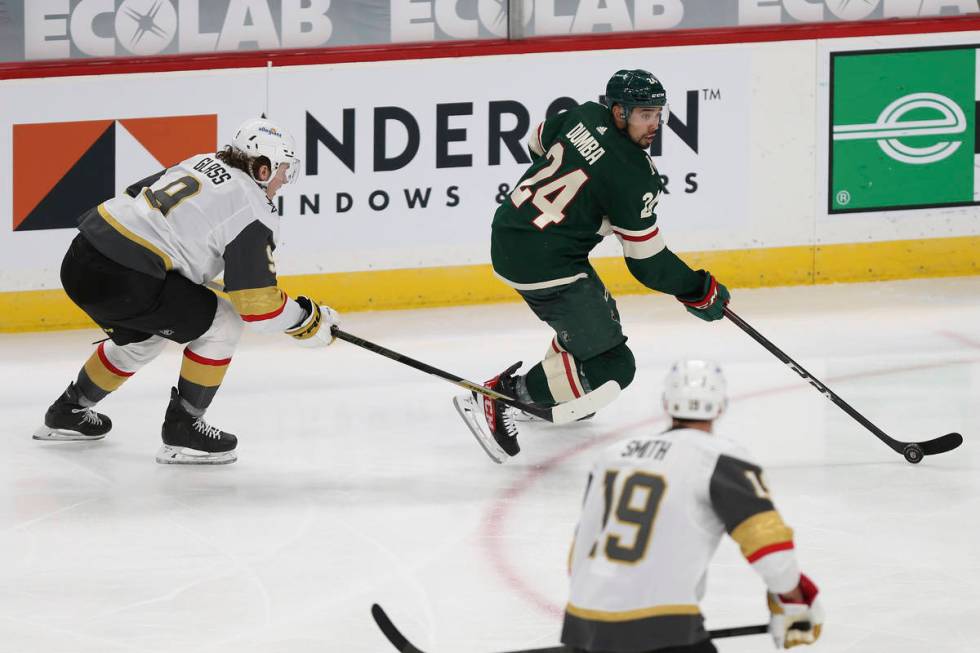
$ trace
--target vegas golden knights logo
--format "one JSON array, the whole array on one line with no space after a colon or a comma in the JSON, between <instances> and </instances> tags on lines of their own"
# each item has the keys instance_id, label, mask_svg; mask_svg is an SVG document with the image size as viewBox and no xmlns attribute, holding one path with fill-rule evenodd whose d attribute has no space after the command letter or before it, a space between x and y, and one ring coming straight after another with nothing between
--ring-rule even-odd
<instances>
[{"instance_id":1,"label":"vegas golden knights logo","mask_svg":"<svg viewBox=\"0 0 980 653\"><path fill-rule=\"evenodd\" d=\"M217 140L217 115L176 116L32 124L14 124L13 129L13 231L76 228L78 218L82 213L117 194L117 189L196 154L215 151ZM147 169L134 170L129 159L143 157ZM120 157L127 165L117 173L117 155L120 151L128 154Z\"/></svg>"}]
</instances>

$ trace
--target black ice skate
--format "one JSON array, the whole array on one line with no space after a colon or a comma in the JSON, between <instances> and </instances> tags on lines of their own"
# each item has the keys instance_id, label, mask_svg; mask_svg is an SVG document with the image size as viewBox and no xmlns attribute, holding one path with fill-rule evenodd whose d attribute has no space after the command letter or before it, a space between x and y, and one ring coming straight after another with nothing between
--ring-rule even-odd
<instances>
[{"instance_id":1,"label":"black ice skate","mask_svg":"<svg viewBox=\"0 0 980 653\"><path fill-rule=\"evenodd\" d=\"M454 404L480 445L495 462L502 463L509 457L516 456L520 450L517 438L518 433L511 406L474 391L467 395L461 395L454 398ZM511 398L516 398L516 380L513 375L522 363L518 362L483 385Z\"/></svg>"},{"instance_id":2,"label":"black ice skate","mask_svg":"<svg viewBox=\"0 0 980 653\"><path fill-rule=\"evenodd\" d=\"M156 462L164 464L227 464L235 462L237 455L235 451L237 444L236 436L209 425L201 418L188 413L181 403L180 397L176 388L172 388L170 403L167 409L162 429L163 444L156 456Z\"/></svg>"},{"instance_id":3,"label":"black ice skate","mask_svg":"<svg viewBox=\"0 0 980 653\"><path fill-rule=\"evenodd\" d=\"M44 424L35 431L32 437L37 440L73 441L98 440L104 438L112 426L111 420L106 416L80 404L78 390L72 382L65 391L48 409L44 418Z\"/></svg>"}]
</instances>

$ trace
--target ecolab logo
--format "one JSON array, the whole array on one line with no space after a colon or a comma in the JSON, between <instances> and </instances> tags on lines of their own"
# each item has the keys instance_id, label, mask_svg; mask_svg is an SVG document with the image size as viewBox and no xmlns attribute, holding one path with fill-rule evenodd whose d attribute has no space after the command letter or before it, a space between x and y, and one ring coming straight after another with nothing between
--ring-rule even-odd
<instances>
[{"instance_id":1,"label":"ecolab logo","mask_svg":"<svg viewBox=\"0 0 980 653\"><path fill-rule=\"evenodd\" d=\"M819 22L833 20L852 21L875 17L892 18L939 15L944 14L967 14L979 12L978 0L788 0L738 0L738 21L740 25L788 22L783 20L783 12L792 20L802 22Z\"/></svg>"},{"instance_id":2,"label":"ecolab logo","mask_svg":"<svg viewBox=\"0 0 980 653\"><path fill-rule=\"evenodd\" d=\"M152 55L164 52L197 52L238 50L242 44L255 44L261 49L316 47L326 44L333 32L333 23L327 15L331 0L282 0L278 4L278 26L268 0L235 0L228 3L223 15L215 0L58 0L32 0L24 3L25 59L67 58L73 56L72 46L86 56ZM220 30L206 29L201 25L220 24Z\"/></svg>"},{"instance_id":3,"label":"ecolab logo","mask_svg":"<svg viewBox=\"0 0 980 653\"><path fill-rule=\"evenodd\" d=\"M717 18L737 12L738 25L855 20L874 17L890 18L975 13L979 11L978 0L634 0L583 0L579 2L547 0L522 0L521 7L524 30L537 35L549 35L611 31L656 30L684 27L714 26L732 23L732 18ZM498 37L506 37L508 33L508 0L475 0L476 12L472 11L473 2L462 3L457 0L391 0L391 41L434 40L440 31L453 38L477 38L483 29Z\"/></svg>"}]
</instances>

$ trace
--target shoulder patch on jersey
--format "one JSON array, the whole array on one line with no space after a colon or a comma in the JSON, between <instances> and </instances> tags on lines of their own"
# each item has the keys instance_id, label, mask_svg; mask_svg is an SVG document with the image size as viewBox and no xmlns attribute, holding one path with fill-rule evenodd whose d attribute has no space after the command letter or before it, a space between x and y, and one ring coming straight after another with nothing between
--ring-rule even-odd
<instances>
[{"instance_id":1,"label":"shoulder patch on jersey","mask_svg":"<svg viewBox=\"0 0 980 653\"><path fill-rule=\"evenodd\" d=\"M271 228L258 219L254 219L240 231L236 237L227 244L223 257L225 261L225 288L227 292L243 290L273 288L277 285L275 267L271 252L275 245L274 234ZM246 312L261 313L253 308Z\"/></svg>"},{"instance_id":2,"label":"shoulder patch on jersey","mask_svg":"<svg viewBox=\"0 0 980 653\"><path fill-rule=\"evenodd\" d=\"M760 467L748 461L722 453L718 458L709 482L709 493L711 502L716 513L725 525L726 531L731 533L734 528L754 514L775 510Z\"/></svg>"}]
</instances>

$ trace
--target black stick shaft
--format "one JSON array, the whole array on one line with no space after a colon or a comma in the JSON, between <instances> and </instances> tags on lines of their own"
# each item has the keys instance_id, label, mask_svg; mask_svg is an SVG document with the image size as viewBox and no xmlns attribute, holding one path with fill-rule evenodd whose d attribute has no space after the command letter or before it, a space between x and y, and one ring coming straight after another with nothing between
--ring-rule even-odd
<instances>
[{"instance_id":1,"label":"black stick shaft","mask_svg":"<svg viewBox=\"0 0 980 653\"><path fill-rule=\"evenodd\" d=\"M761 634L765 634L769 632L769 628L768 624L754 625L710 630L709 633L712 639L716 639L752 635Z\"/></svg>"},{"instance_id":2,"label":"black stick shaft","mask_svg":"<svg viewBox=\"0 0 980 653\"><path fill-rule=\"evenodd\" d=\"M752 327L729 308L725 306L724 313L727 318L776 357L827 398L881 440L900 453L904 444L890 437L856 410L798 363Z\"/></svg>"},{"instance_id":3,"label":"black stick shaft","mask_svg":"<svg viewBox=\"0 0 980 653\"><path fill-rule=\"evenodd\" d=\"M380 605L374 603L371 608L372 615L379 628L392 645L402 653L425 653L409 641L393 623ZM768 632L768 624L756 625L710 630L709 634L712 639L717 639L750 635L763 634ZM571 649L564 646L549 647L508 651L504 653L570 653Z\"/></svg>"},{"instance_id":4,"label":"black stick shaft","mask_svg":"<svg viewBox=\"0 0 980 653\"><path fill-rule=\"evenodd\" d=\"M501 401L518 409L548 421L553 421L551 411L537 406L532 406L492 391L480 384L474 383L463 378L389 349L334 327L331 333L337 338L418 370L443 379L465 389L479 393Z\"/></svg>"},{"instance_id":5,"label":"black stick shaft","mask_svg":"<svg viewBox=\"0 0 980 653\"><path fill-rule=\"evenodd\" d=\"M768 633L768 624L755 625L709 630L710 639L719 639ZM509 651L502 653L571 653L572 649L564 646L550 647Z\"/></svg>"}]
</instances>

